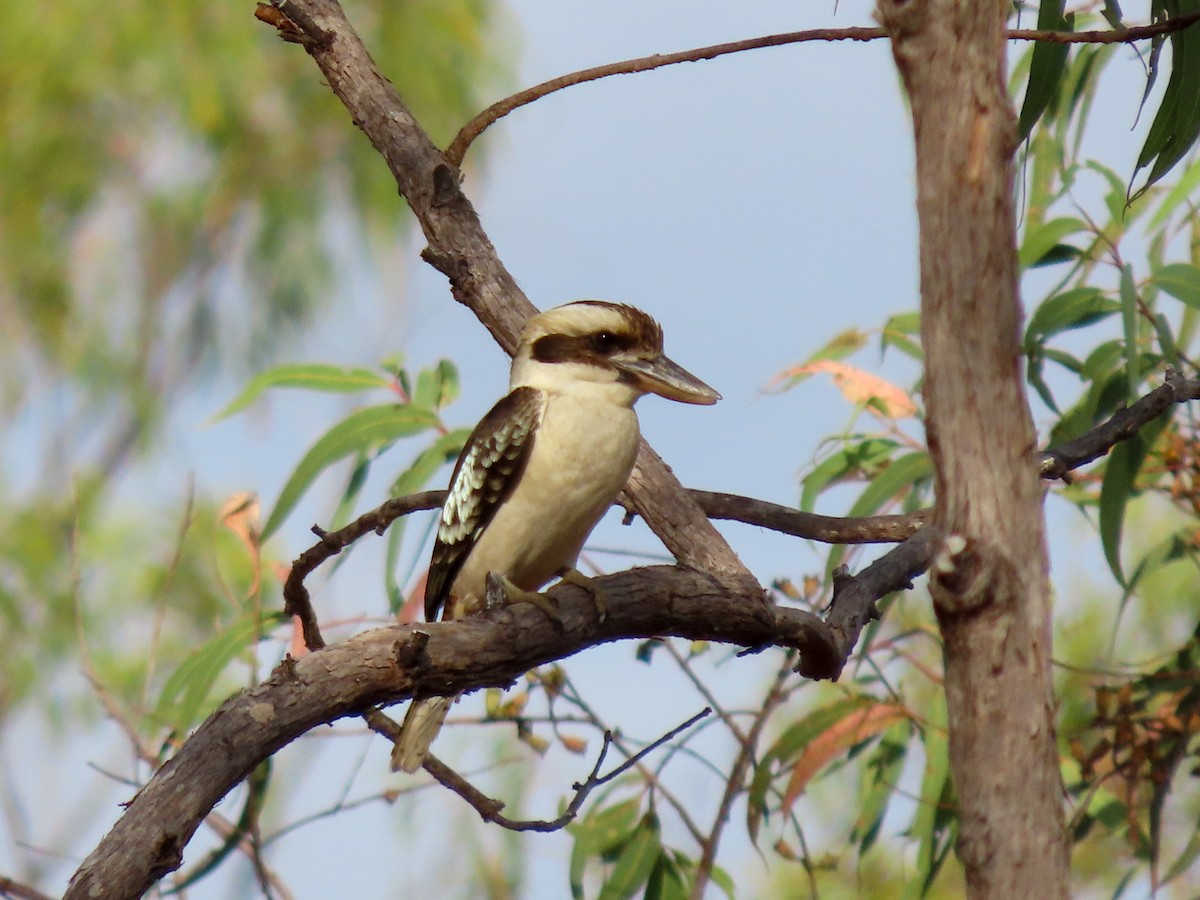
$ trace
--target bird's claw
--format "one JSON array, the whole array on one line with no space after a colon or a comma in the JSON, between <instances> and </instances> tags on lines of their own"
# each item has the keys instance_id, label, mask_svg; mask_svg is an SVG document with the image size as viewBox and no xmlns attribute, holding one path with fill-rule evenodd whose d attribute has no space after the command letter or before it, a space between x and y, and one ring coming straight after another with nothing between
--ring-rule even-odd
<instances>
[{"instance_id":1,"label":"bird's claw","mask_svg":"<svg viewBox=\"0 0 1200 900\"><path fill-rule=\"evenodd\" d=\"M603 591L594 579L584 575L575 568L565 568L559 573L562 582L576 586L588 592L592 598L596 611L598 623L602 623L606 620L608 613L608 603Z\"/></svg>"},{"instance_id":2,"label":"bird's claw","mask_svg":"<svg viewBox=\"0 0 1200 900\"><path fill-rule=\"evenodd\" d=\"M509 604L518 603L531 603L543 611L560 633L565 632L565 627L556 603L548 596L540 593L523 589L514 584L504 575L496 573L489 573L489 607L492 594L490 582L494 579L503 593L504 601Z\"/></svg>"}]
</instances>

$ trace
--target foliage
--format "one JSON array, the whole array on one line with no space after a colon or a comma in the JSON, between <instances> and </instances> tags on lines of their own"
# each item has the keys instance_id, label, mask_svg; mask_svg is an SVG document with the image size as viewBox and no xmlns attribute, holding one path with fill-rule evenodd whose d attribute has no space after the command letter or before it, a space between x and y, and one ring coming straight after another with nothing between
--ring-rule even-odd
<instances>
[{"instance_id":1,"label":"foliage","mask_svg":"<svg viewBox=\"0 0 1200 900\"><path fill-rule=\"evenodd\" d=\"M118 476L133 461L163 453L171 407L242 367L257 366L330 301L329 274L338 266L328 234L338 216L348 217L376 252L388 251L409 226L390 179L302 54L279 54L273 30L253 21L253 5L122 3L104 8L102 23L94 6L71 0L44 8L8 1L0 45L0 317L0 409L7 420L0 449L33 471L0 483L0 614L15 650L0 663L0 719L75 645L74 604L83 602L97 628L140 607L152 617L158 578L209 616L223 585L199 576L213 550L184 539L173 567L129 571L118 565L101 566L87 546L98 542L138 549L140 560L160 558L164 511L144 502L113 508ZM496 26L494 6L481 0L380 4L364 24L383 64L436 137L446 141L457 124L480 105L485 81L500 74L487 33ZM194 502L212 515L220 501L200 496ZM78 567L107 571L77 584Z\"/></svg>"}]
</instances>

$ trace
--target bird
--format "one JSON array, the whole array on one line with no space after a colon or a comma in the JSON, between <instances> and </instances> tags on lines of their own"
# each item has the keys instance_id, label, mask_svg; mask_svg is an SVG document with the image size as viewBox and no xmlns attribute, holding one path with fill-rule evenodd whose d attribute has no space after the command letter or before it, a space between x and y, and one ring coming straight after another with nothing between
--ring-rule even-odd
<instances>
[{"instance_id":1,"label":"bird","mask_svg":"<svg viewBox=\"0 0 1200 900\"><path fill-rule=\"evenodd\" d=\"M528 320L512 362L509 391L478 423L460 452L440 514L423 600L427 621L461 619L485 608L489 574L500 580L507 602L533 602L556 618L550 599L536 592L555 577L588 587L590 581L574 568L586 538L628 482L641 438L634 402L649 392L682 403L712 405L721 394L664 356L662 328L650 315L632 306L597 300L579 300L539 313ZM456 697L434 697L412 701L392 751L391 770L419 770ZM604 615L603 593L593 589L599 615Z\"/></svg>"}]
</instances>

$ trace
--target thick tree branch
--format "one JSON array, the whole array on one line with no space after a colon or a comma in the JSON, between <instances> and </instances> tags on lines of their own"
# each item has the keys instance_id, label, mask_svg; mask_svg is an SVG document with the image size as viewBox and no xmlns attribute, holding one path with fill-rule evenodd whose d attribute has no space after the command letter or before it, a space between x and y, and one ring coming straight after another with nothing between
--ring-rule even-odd
<instances>
[{"instance_id":1,"label":"thick tree branch","mask_svg":"<svg viewBox=\"0 0 1200 900\"><path fill-rule=\"evenodd\" d=\"M497 609L465 621L376 629L294 660L287 658L265 683L235 695L214 712L132 800L124 814L73 876L66 898L138 896L181 864L183 849L205 815L260 762L312 728L414 696L447 695L489 687L506 687L532 668L609 641L669 635L749 646L773 644L797 650L808 668L832 674L840 664L826 628L815 616L802 610L768 605L758 596L732 594L710 575L682 568L656 567L617 574L599 580L609 605L606 620L598 622L590 593L568 584L550 592L560 605L561 628L527 603Z\"/></svg>"},{"instance_id":2,"label":"thick tree branch","mask_svg":"<svg viewBox=\"0 0 1200 900\"><path fill-rule=\"evenodd\" d=\"M280 0L275 5L304 37L299 42L316 62L330 88L382 156L419 223L429 244L422 256L447 276L455 298L472 310L508 354L515 350L523 325L535 311L497 255L472 206L460 189L460 174L431 141L388 80L379 72L336 0ZM643 440L625 496L681 564L712 573L733 583L753 581L751 575L661 460Z\"/></svg>"},{"instance_id":3,"label":"thick tree branch","mask_svg":"<svg viewBox=\"0 0 1200 900\"><path fill-rule=\"evenodd\" d=\"M859 41L866 42L886 38L885 30L876 26L814 29L764 36L686 50L619 61L565 74L530 87L494 103L463 126L446 150L445 157L452 165L460 166L470 145L490 126L513 111L566 88L611 76L649 71L671 65L707 60L734 53L807 42ZM1200 20L1199 13L1151 24L1116 30L1101 30L1074 32L1026 29L1013 29L1008 32L1009 39L1063 44L1082 43L1101 44L1134 42L1185 29ZM279 26L284 40L291 40L287 27Z\"/></svg>"}]
</instances>

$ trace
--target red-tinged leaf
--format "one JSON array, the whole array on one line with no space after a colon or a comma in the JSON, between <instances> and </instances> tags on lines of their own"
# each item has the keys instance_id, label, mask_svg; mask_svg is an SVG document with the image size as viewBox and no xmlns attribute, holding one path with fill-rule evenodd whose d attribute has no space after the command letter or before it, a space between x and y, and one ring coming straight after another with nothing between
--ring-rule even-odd
<instances>
[{"instance_id":1,"label":"red-tinged leaf","mask_svg":"<svg viewBox=\"0 0 1200 900\"><path fill-rule=\"evenodd\" d=\"M786 815L812 779L822 768L857 744L881 733L897 722L911 718L911 714L905 707L887 703L880 703L864 709L850 710L845 717L830 726L807 745L792 767L792 772L781 803L781 810Z\"/></svg>"},{"instance_id":2,"label":"red-tinged leaf","mask_svg":"<svg viewBox=\"0 0 1200 900\"><path fill-rule=\"evenodd\" d=\"M888 381L852 365L831 360L820 360L790 369L786 374L794 378L819 373L826 373L832 376L836 387L850 403L866 405L883 413L886 418L903 419L915 414L916 406L908 394Z\"/></svg>"},{"instance_id":3,"label":"red-tinged leaf","mask_svg":"<svg viewBox=\"0 0 1200 900\"><path fill-rule=\"evenodd\" d=\"M786 390L805 380L812 372L807 368L814 363L825 360L840 360L862 348L868 341L867 335L855 329L849 329L836 336L812 354L803 364L791 367L773 376L764 387L765 391Z\"/></svg>"}]
</instances>

